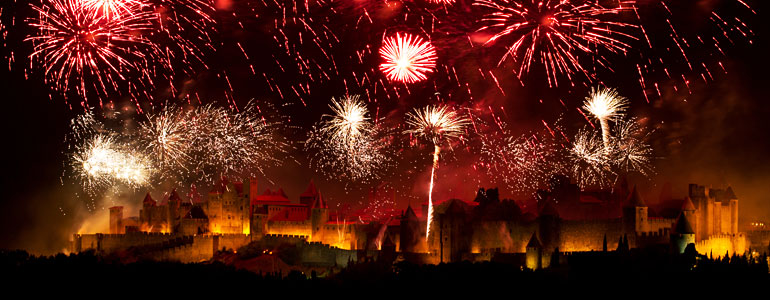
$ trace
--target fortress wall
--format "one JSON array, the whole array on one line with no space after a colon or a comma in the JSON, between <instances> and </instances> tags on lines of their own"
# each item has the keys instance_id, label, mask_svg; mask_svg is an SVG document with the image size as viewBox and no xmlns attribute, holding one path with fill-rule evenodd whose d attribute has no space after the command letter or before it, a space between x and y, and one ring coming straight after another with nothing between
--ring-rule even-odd
<instances>
[{"instance_id":1,"label":"fortress wall","mask_svg":"<svg viewBox=\"0 0 770 300\"><path fill-rule=\"evenodd\" d=\"M675 221L675 219L670 219L666 218L656 219L658 218L654 219L648 219L648 227L646 231L649 232L657 232L662 229L669 228L673 228L673 224Z\"/></svg>"},{"instance_id":2,"label":"fortress wall","mask_svg":"<svg viewBox=\"0 0 770 300\"><path fill-rule=\"evenodd\" d=\"M274 248L282 244L301 245L307 242L308 237L304 236L282 235L269 234L264 236L263 236L260 243L266 247Z\"/></svg>"},{"instance_id":3,"label":"fortress wall","mask_svg":"<svg viewBox=\"0 0 770 300\"><path fill-rule=\"evenodd\" d=\"M699 242L695 244L697 252L704 255L712 255L715 257L721 257L725 255L725 253L741 255L748 249L747 239L745 234L741 233L736 235L730 234L725 234L713 235L707 239Z\"/></svg>"},{"instance_id":4,"label":"fortress wall","mask_svg":"<svg viewBox=\"0 0 770 300\"><path fill-rule=\"evenodd\" d=\"M770 230L763 230L761 231L750 231L746 233L749 244L752 249L761 254L766 252L770 255Z\"/></svg>"},{"instance_id":5,"label":"fortress wall","mask_svg":"<svg viewBox=\"0 0 770 300\"><path fill-rule=\"evenodd\" d=\"M335 250L340 250L337 248L333 248L328 245L322 244L317 242L313 242L304 245L301 250L301 260L303 264L308 266L327 267L331 267L337 264L337 254Z\"/></svg>"},{"instance_id":6,"label":"fortress wall","mask_svg":"<svg viewBox=\"0 0 770 300\"><path fill-rule=\"evenodd\" d=\"M320 227L322 228L311 237L311 241L316 242L320 242L344 249L356 249L357 241L356 227L355 224L327 224Z\"/></svg>"},{"instance_id":7,"label":"fortress wall","mask_svg":"<svg viewBox=\"0 0 770 300\"><path fill-rule=\"evenodd\" d=\"M309 221L291 222L277 222L269 221L267 224L267 232L270 234L293 235L300 235L311 236L312 232L311 224Z\"/></svg>"},{"instance_id":8,"label":"fortress wall","mask_svg":"<svg viewBox=\"0 0 770 300\"><path fill-rule=\"evenodd\" d=\"M515 222L501 221L486 221L473 224L473 232L470 245L472 253L496 252L509 253L521 253L525 252L527 244L532 234L537 231L537 223L533 223L523 224Z\"/></svg>"},{"instance_id":9,"label":"fortress wall","mask_svg":"<svg viewBox=\"0 0 770 300\"><path fill-rule=\"evenodd\" d=\"M80 251L91 249L101 250L107 252L112 252L126 249L133 246L141 246L151 244L157 244L168 241L176 237L175 235L164 233L133 232L125 234L85 234L79 235L80 241Z\"/></svg>"},{"instance_id":10,"label":"fortress wall","mask_svg":"<svg viewBox=\"0 0 770 300\"><path fill-rule=\"evenodd\" d=\"M596 251L603 251L603 242L606 233L608 250L612 250L617 249L619 239L623 236L623 225L621 219L607 219L609 220L578 221L562 220L560 228L561 228L560 236L561 240L560 249L561 252ZM629 244L632 244L633 237L629 236Z\"/></svg>"},{"instance_id":11,"label":"fortress wall","mask_svg":"<svg viewBox=\"0 0 770 300\"><path fill-rule=\"evenodd\" d=\"M209 235L202 235L193 237L193 243L167 249L165 249L159 252L156 257L158 260L177 261L184 263L189 263L198 262L210 259L213 255L213 245L214 237Z\"/></svg>"},{"instance_id":12,"label":"fortress wall","mask_svg":"<svg viewBox=\"0 0 770 300\"><path fill-rule=\"evenodd\" d=\"M247 244L251 241L250 235L244 234L225 234L218 236L218 246L217 244L218 249L231 249L236 250L241 247Z\"/></svg>"}]
</instances>

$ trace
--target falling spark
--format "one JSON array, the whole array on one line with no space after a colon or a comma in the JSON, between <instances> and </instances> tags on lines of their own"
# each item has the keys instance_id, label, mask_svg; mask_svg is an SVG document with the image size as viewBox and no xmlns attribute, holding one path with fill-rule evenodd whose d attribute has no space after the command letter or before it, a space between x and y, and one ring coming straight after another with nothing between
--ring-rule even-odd
<instances>
[{"instance_id":1,"label":"falling spark","mask_svg":"<svg viewBox=\"0 0 770 300\"><path fill-rule=\"evenodd\" d=\"M515 72L520 79L527 74L535 63L542 65L545 69L549 84L558 86L560 78L566 77L572 83L575 73L591 80L595 77L593 68L581 64L581 56L587 56L597 61L605 61L602 51L612 53L625 53L631 46L630 42L638 39L628 31L638 27L632 24L611 20L616 16L631 12L633 1L620 1L612 6L604 6L595 1L558 0L525 0L521 1L507 0L482 0L472 3L489 11L481 20L482 25L478 31L492 34L484 43L488 45L498 42L510 42L506 52L497 64L500 65L510 58L518 67Z\"/></svg>"}]
</instances>

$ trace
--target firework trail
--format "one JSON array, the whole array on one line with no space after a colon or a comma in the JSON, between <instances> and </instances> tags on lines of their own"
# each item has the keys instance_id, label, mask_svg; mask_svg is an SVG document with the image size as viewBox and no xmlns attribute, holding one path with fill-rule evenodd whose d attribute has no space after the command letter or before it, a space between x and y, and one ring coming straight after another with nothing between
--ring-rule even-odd
<instances>
[{"instance_id":1,"label":"firework trail","mask_svg":"<svg viewBox=\"0 0 770 300\"><path fill-rule=\"evenodd\" d=\"M601 88L592 89L592 90L587 98L585 99L583 108L594 116L600 122L602 133L602 138L606 151L611 151L611 135L609 123L610 120L616 121L622 119L630 101L626 97L619 96L615 89Z\"/></svg>"},{"instance_id":2,"label":"firework trail","mask_svg":"<svg viewBox=\"0 0 770 300\"><path fill-rule=\"evenodd\" d=\"M566 77L572 83L574 75L579 74L590 80L595 78L593 68L581 64L581 56L586 56L603 65L606 59L600 52L625 53L631 46L630 42L638 39L632 34L638 26L616 20L619 16L633 11L633 1L617 1L613 6L603 6L596 1L556 0L525 0L521 1L507 0L481 0L473 3L488 12L481 20L482 25L478 30L492 35L484 43L488 45L498 42L511 42L498 64L500 65L510 58L517 66L515 72L520 79L529 72L535 62L544 67L549 85L558 87L560 78Z\"/></svg>"},{"instance_id":3,"label":"firework trail","mask_svg":"<svg viewBox=\"0 0 770 300\"><path fill-rule=\"evenodd\" d=\"M315 126L305 144L306 151L313 154L311 158L311 164L331 178L346 178L355 182L360 181L365 182L379 178L380 171L390 165L389 153L390 135L386 128L372 124L368 115L368 111L364 103L360 101L358 96L344 97L339 100L333 99L330 107L334 113L333 115L323 115L324 120Z\"/></svg>"},{"instance_id":4,"label":"firework trail","mask_svg":"<svg viewBox=\"0 0 770 300\"><path fill-rule=\"evenodd\" d=\"M469 119L457 114L455 111L450 111L447 106L428 106L422 109L416 109L408 114L406 122L411 128L407 132L423 138L431 142L434 146L433 157L433 162L431 170L431 177L429 187L429 194L426 239L427 240L430 233L430 228L432 221L433 208L432 193L434 185L435 172L438 167L441 146L444 142L448 142L455 138L459 138L464 132L464 127L469 124Z\"/></svg>"},{"instance_id":5,"label":"firework trail","mask_svg":"<svg viewBox=\"0 0 770 300\"><path fill-rule=\"evenodd\" d=\"M379 52L384 61L380 66L380 70L387 76L389 80L410 83L421 81L427 79L426 73L430 73L434 71L437 58L436 51L431 42L423 41L420 37L408 34L402 35L398 32L395 37L386 38Z\"/></svg>"}]
</instances>

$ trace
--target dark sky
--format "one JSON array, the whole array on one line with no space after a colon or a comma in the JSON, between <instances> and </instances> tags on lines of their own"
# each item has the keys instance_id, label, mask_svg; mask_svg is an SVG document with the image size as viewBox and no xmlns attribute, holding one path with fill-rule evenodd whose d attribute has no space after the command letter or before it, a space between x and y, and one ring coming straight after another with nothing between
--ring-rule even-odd
<instances>
[{"instance_id":1,"label":"dark sky","mask_svg":"<svg viewBox=\"0 0 770 300\"><path fill-rule=\"evenodd\" d=\"M646 190L647 199L656 200L662 184L671 183L675 196L685 196L687 183L693 182L718 187L732 185L741 202L741 218L770 220L770 165L767 158L770 153L770 103L766 93L770 84L769 33L768 22L761 21L770 6L764 1L750 1L760 16L747 18L755 36L750 44L739 41L726 48L727 58L703 59L713 64L717 59L723 61L727 74L716 72L709 84L692 83L692 95L663 89L663 98L653 97L649 105L640 94L634 65L624 64L624 59L612 60L619 67L613 72L603 71L601 79L632 99L631 115L649 118L651 126L655 128L653 146L660 159L656 160L657 176L637 182ZM0 89L3 93L4 167L0 205L0 248L23 248L46 253L64 249L68 236L83 218L83 203L74 196L78 191L71 185L62 185L63 162L67 154L63 140L68 131L69 120L84 110L76 106L69 108L59 96L49 97L49 90L34 74L26 81L22 66L16 65L12 72L0 67ZM459 97L451 102L477 108L494 107L503 118L523 132L542 129L542 119L552 123L561 117L573 131L586 123L577 112L587 88L583 87L550 89L543 83L529 83L523 87L511 76L501 76L500 80L507 96L498 95L495 87L482 84L472 99ZM230 49L211 56L210 68L227 71L233 80L235 100L242 105L252 98L274 102L298 129L298 137L328 110L328 98L344 94L344 86L334 81L315 86L313 97L307 97L305 107L296 97L283 99L246 75L245 65L234 58L238 52ZM282 186L293 199L302 191L312 177L331 201L356 203L364 199L366 187L347 192L339 182L326 179L306 166L305 153L299 150L294 153L297 160L269 174L275 185L260 182L260 188ZM442 168L443 175L435 194L437 199L456 197L470 200L479 184L467 181L468 164L461 158ZM379 99L377 104L370 103L370 109L380 108L386 117L399 121L405 111L436 101L434 88L428 84L414 86L410 94L398 99ZM248 33L230 29L232 20L222 16L222 42L242 41L247 49L260 49L260 43L269 41L270 32L258 21L253 22L258 29ZM208 83L215 80L214 71L201 72L193 81L193 88L205 99L222 105L221 85ZM429 162L422 171L410 177L415 182L400 192L399 207L421 201L429 171ZM461 69L475 60L483 61L495 53L483 53L471 58L460 58L457 62L460 75L476 71ZM260 65L260 59L271 60L269 47L251 52L250 62ZM279 82L291 83L297 74L271 74ZM439 46L439 53L455 53L452 39ZM340 33L340 39L354 43L356 33ZM457 89L437 87L445 98ZM690 1L707 6L729 1ZM495 182L481 182L480 186L497 186ZM125 101L116 99L117 107L125 106ZM264 67L265 72L275 72L274 68ZM29 48L14 48L22 53ZM511 195L502 189L503 196Z\"/></svg>"}]
</instances>

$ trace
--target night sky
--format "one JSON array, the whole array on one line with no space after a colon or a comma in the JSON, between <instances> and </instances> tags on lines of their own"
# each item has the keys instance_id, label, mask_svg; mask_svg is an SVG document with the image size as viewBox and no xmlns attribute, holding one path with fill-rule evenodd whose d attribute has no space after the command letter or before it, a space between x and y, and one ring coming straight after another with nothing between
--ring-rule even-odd
<instances>
[{"instance_id":1,"label":"night sky","mask_svg":"<svg viewBox=\"0 0 770 300\"><path fill-rule=\"evenodd\" d=\"M634 56L608 55L613 70L596 70L599 80L632 100L629 115L647 119L646 123L653 131L651 143L655 151L656 174L648 178L631 178L631 182L641 187L647 200L655 203L663 185L670 183L674 197L685 197L688 183L725 187L731 185L740 200L741 222L752 220L770 221L770 168L767 156L770 152L770 104L766 92L770 83L770 37L770 22L763 21L770 6L764 1L748 1L758 15L730 10L732 0L683 1L682 7L671 7L676 12L685 12L693 8L726 8L725 15L736 14L741 16L754 33L750 43L744 39L725 47L725 56L708 51L696 54L699 60L714 66L720 61L725 65L726 74L716 67L708 84L693 78L689 94L684 88L675 93L670 87L673 83L657 73L646 78L662 85L662 98L648 88L649 104L642 95ZM61 252L71 234L89 214L84 208L83 192L63 174L68 153L64 140L71 119L85 111L71 95L69 103L44 83L38 71L30 70L24 56L32 47L21 41L26 33L21 24L11 29L0 56L7 57L12 49L17 57L10 71L5 67L0 68L0 89L3 93L4 168L0 204L0 248L22 248L41 253ZM567 82L551 89L538 71L527 74L524 87L512 74L510 65L495 66L500 54L496 49L469 49L457 32L472 29L473 22L458 9L450 9L446 17L463 19L437 28L433 36L439 54L439 64L456 66L458 75L474 90L469 96L464 86L439 78L448 76L440 71L425 82L410 85L408 94L403 87L399 95L376 93L367 99L367 107L387 123L399 124L407 111L432 103L441 102L472 108L490 121L492 111L520 133L543 130L543 120L550 125L558 121L570 134L588 124L577 110L593 84L576 83L574 87ZM293 54L280 52L274 44L270 13L248 18L242 1L218 1L218 50L203 57L209 68L197 68L195 74L180 76L175 85L185 95L197 95L189 102L242 107L252 99L273 105L293 130L289 139L303 141L306 133L324 114L330 114L329 99L346 95L347 76L314 83L288 67L282 72L274 61L290 62ZM400 22L399 7L372 12L374 24L359 27L361 31L349 30L359 18L351 17L329 23L338 34L339 44L334 49L341 74L370 72L378 64L377 48L384 32L405 31L424 24L423 20ZM298 146L281 168L268 169L268 178L260 177L260 189L283 187L291 199L297 198L312 177L333 207L340 202L359 206L373 186L340 182L308 167L307 154ZM471 167L478 157L459 151L447 154L446 162L440 169L434 197L440 201L452 197L471 201L477 188L501 186L502 197L520 199L527 197L506 190L501 183L469 175L475 174ZM430 150L411 149L403 154L416 156L416 165L406 164L398 167L394 175L380 180L397 186L397 209L425 201L430 168ZM111 104L100 107L96 97L88 100L96 113L119 111L127 118L142 118L135 110L136 104L126 97L119 96L103 101ZM166 104L186 105L189 97L172 98L166 87L157 87L154 101L138 100L144 111ZM676 20L686 26L681 34L704 30L703 11L693 10L691 14L679 14ZM291 91L282 96L270 89L262 73L287 90L296 83L311 82L309 94L298 97ZM361 63L343 57L372 42L375 49ZM505 96L489 80L478 77L478 67L495 70ZM298 50L309 57L320 57L314 47ZM127 196L138 204L146 189ZM157 200L171 186L152 190ZM98 200L101 208L123 203ZM349 94L365 93L362 88L349 87ZM10 24L7 8L2 14L3 24ZM245 48L249 57L245 59L236 42ZM653 43L656 25L649 25ZM678 64L671 69L685 69L685 64ZM467 7L466 3L459 1L457 7ZM251 73L250 66L256 67L256 76ZM230 84L221 77L226 73Z\"/></svg>"}]
</instances>

